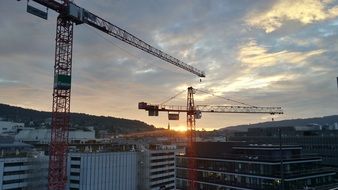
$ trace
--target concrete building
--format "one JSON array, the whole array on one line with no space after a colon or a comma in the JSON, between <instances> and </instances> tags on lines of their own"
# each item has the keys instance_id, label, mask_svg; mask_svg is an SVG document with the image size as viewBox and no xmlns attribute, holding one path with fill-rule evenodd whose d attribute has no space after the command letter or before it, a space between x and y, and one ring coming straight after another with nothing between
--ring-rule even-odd
<instances>
[{"instance_id":1,"label":"concrete building","mask_svg":"<svg viewBox=\"0 0 338 190\"><path fill-rule=\"evenodd\" d=\"M152 190L167 189L165 190L175 189L175 156L184 150L179 150L173 145L147 144L125 144L93 143L91 144L87 143L85 144L79 144L75 147L71 147L69 155L68 167L69 183L68 190L88 190L92 189L105 190L117 189L126 190Z\"/></svg>"},{"instance_id":2,"label":"concrete building","mask_svg":"<svg viewBox=\"0 0 338 190\"><path fill-rule=\"evenodd\" d=\"M24 128L24 123L20 123L5 121L0 121L0 134L11 133L15 133L15 134Z\"/></svg>"},{"instance_id":3,"label":"concrete building","mask_svg":"<svg viewBox=\"0 0 338 190\"><path fill-rule=\"evenodd\" d=\"M3 140L0 144L0 190L32 190L36 189L43 190L47 189L47 179L48 157L44 155L34 151L32 146L27 144L10 141L4 143Z\"/></svg>"},{"instance_id":4,"label":"concrete building","mask_svg":"<svg viewBox=\"0 0 338 190\"><path fill-rule=\"evenodd\" d=\"M280 189L283 185L285 189L302 189L307 188L318 189L322 188L327 189L331 184L334 188L336 186L333 177L336 173L333 169L325 168L319 164L323 160L317 156L313 156L301 155L301 146L282 146L282 152L279 146L269 145L257 145L241 143L221 142L201 142L196 144L196 157L188 157L184 155L177 156L176 185L177 189L188 189L188 162L191 162L191 159L195 159L197 164L196 173L197 178L196 185L198 190L237 190L244 190L258 189L271 190ZM281 168L281 157L284 162Z\"/></svg>"},{"instance_id":5,"label":"concrete building","mask_svg":"<svg viewBox=\"0 0 338 190\"><path fill-rule=\"evenodd\" d=\"M179 154L183 150L177 149L176 145L170 145L150 144L145 148L141 148L140 157L140 190L156 190L163 189L167 190L176 189L175 184L175 156Z\"/></svg>"},{"instance_id":6,"label":"concrete building","mask_svg":"<svg viewBox=\"0 0 338 190\"><path fill-rule=\"evenodd\" d=\"M125 151L127 152L103 152L81 153L70 153L69 156L68 168L69 176L69 190L109 190L113 189L126 190L137 190L138 180L137 181L138 171L137 152Z\"/></svg>"},{"instance_id":7,"label":"concrete building","mask_svg":"<svg viewBox=\"0 0 338 190\"><path fill-rule=\"evenodd\" d=\"M284 145L298 145L302 147L302 152L305 154L316 154L321 156L323 160L322 164L325 165L338 168L338 130L328 130L328 129L316 126L292 126L288 127L281 127L282 143ZM261 144L265 143L274 144L279 144L279 136L278 127L272 127L268 128L249 128L247 132L237 132L232 136L228 137L229 141L244 141L250 143L256 143Z\"/></svg>"},{"instance_id":8,"label":"concrete building","mask_svg":"<svg viewBox=\"0 0 338 190\"><path fill-rule=\"evenodd\" d=\"M29 128L25 128L19 132L15 137L16 140L21 142L25 142L31 144L49 144L50 142L51 134L50 129L39 129ZM71 143L74 141L78 142L91 140L95 140L95 132L92 128L92 130L70 130L69 133L69 142Z\"/></svg>"}]
</instances>

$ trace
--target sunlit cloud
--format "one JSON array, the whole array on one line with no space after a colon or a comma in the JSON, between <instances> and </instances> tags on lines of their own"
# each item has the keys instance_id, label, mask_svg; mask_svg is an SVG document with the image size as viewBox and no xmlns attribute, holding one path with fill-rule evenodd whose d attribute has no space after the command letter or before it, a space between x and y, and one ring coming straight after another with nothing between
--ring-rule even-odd
<instances>
[{"instance_id":1,"label":"sunlit cloud","mask_svg":"<svg viewBox=\"0 0 338 190\"><path fill-rule=\"evenodd\" d=\"M279 0L271 9L261 13L255 13L249 16L247 22L249 25L264 29L266 33L270 33L283 26L284 23L288 21L295 21L299 22L304 25L328 19L338 16L338 6L334 6L331 4L335 1L331 0Z\"/></svg>"},{"instance_id":2,"label":"sunlit cloud","mask_svg":"<svg viewBox=\"0 0 338 190\"><path fill-rule=\"evenodd\" d=\"M258 45L256 41L251 41L243 45L239 48L238 59L241 63L247 67L253 68L255 67L259 68L263 67L272 66L280 64L304 64L306 60L311 57L319 55L325 52L325 50L319 49L306 52L292 52L287 50L277 51L271 51L266 47Z\"/></svg>"}]
</instances>

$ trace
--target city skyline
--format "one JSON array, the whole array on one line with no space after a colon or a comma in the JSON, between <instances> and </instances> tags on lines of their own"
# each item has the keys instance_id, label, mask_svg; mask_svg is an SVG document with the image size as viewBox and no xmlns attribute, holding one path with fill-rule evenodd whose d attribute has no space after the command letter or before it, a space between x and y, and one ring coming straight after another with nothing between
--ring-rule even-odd
<instances>
[{"instance_id":1,"label":"city skyline","mask_svg":"<svg viewBox=\"0 0 338 190\"><path fill-rule=\"evenodd\" d=\"M331 115L337 114L338 98L336 79L338 74L337 59L337 35L336 28L338 24L338 2L332 0L318 1L314 0L294 1L290 0L268 1L173 1L106 1L100 0L94 1L77 0L76 3L135 35L173 56L206 72L207 77L200 82L199 78L125 44L95 31L88 26L82 25L75 26L73 63L71 111L76 112L141 120L159 127L166 127L168 123L166 114L162 113L160 118L148 117L146 112L137 109L137 102L160 103L190 86L222 96L257 106L283 106L285 113L276 120ZM0 23L2 27L0 35L0 102L30 108L47 111L51 110L55 38L55 14L50 11L48 22L26 13L24 2L6 0L0 2ZM232 125L271 121L270 115L230 114L205 114L197 123L197 129L214 129ZM197 105L230 103L212 96L202 94L195 97ZM181 121L169 122L173 129L185 129L185 115L181 113ZM184 92L173 104L185 105L186 94Z\"/></svg>"}]
</instances>

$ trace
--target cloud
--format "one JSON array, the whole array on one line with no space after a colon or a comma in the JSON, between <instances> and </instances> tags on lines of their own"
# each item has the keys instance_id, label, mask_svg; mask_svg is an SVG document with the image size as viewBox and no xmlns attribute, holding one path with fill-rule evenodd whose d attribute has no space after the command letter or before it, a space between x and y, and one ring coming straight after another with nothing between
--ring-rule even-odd
<instances>
[{"instance_id":1,"label":"cloud","mask_svg":"<svg viewBox=\"0 0 338 190\"><path fill-rule=\"evenodd\" d=\"M288 21L295 21L299 22L304 25L328 19L335 18L338 14L338 6L332 6L333 0L280 0L269 10L265 11L261 13L256 13L250 14L248 19L246 21L249 25L264 29L266 33L270 33L283 26L284 23Z\"/></svg>"},{"instance_id":2,"label":"cloud","mask_svg":"<svg viewBox=\"0 0 338 190\"><path fill-rule=\"evenodd\" d=\"M286 50L278 51L274 52L270 52L268 48L263 46L258 45L256 41L253 40L243 45L239 48L238 59L241 63L246 65L247 67L254 68L265 67L272 66L280 64L284 65L291 64L296 64L300 65L305 64L307 59L324 53L326 50L321 49L304 52L293 52Z\"/></svg>"}]
</instances>

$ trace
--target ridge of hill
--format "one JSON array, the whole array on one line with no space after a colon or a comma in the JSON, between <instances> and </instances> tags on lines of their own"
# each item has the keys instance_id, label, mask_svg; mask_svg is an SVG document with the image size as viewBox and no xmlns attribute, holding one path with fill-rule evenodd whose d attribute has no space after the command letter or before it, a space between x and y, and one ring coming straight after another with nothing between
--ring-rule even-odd
<instances>
[{"instance_id":1,"label":"ridge of hill","mask_svg":"<svg viewBox=\"0 0 338 190\"><path fill-rule=\"evenodd\" d=\"M71 113L71 127L78 128L85 128L91 126L96 130L106 130L111 133L119 134L123 134L137 132L149 131L156 130L154 126L138 120L131 120L122 118L118 118L107 116L99 116L91 115L83 113ZM43 125L48 128L50 125L51 116L51 112L41 111L3 104L0 103L0 118L6 121L9 121L25 123L25 126L29 126L38 128Z\"/></svg>"},{"instance_id":2,"label":"ridge of hill","mask_svg":"<svg viewBox=\"0 0 338 190\"><path fill-rule=\"evenodd\" d=\"M304 126L313 124L317 124L322 126L325 125L331 125L337 122L338 122L338 115L330 115L332 116L315 117L311 118L293 119L277 121L264 122L260 123L251 124L243 125L231 126L220 129L220 131L226 130L227 131L247 131L248 128L257 128L274 127L293 126Z\"/></svg>"}]
</instances>

